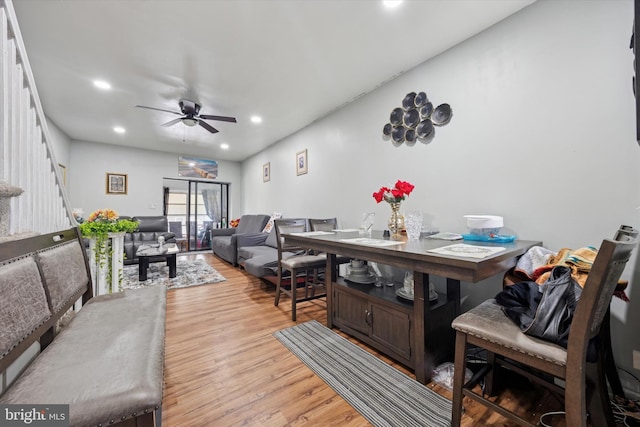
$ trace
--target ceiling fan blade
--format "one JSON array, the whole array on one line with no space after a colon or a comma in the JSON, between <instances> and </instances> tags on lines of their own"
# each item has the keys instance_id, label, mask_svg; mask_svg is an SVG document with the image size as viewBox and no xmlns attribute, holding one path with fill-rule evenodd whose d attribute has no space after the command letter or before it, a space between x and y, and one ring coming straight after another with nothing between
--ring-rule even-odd
<instances>
[{"instance_id":1,"label":"ceiling fan blade","mask_svg":"<svg viewBox=\"0 0 640 427\"><path fill-rule=\"evenodd\" d=\"M207 130L212 133L215 133L220 132L207 123L201 120L198 120L199 125Z\"/></svg>"},{"instance_id":2,"label":"ceiling fan blade","mask_svg":"<svg viewBox=\"0 0 640 427\"><path fill-rule=\"evenodd\" d=\"M166 127L174 125L178 123L183 119L181 118L177 118L161 125Z\"/></svg>"},{"instance_id":3,"label":"ceiling fan blade","mask_svg":"<svg viewBox=\"0 0 640 427\"><path fill-rule=\"evenodd\" d=\"M200 115L199 117L202 119L213 120L229 122L237 123L237 121L235 117L222 116L212 115Z\"/></svg>"},{"instance_id":4,"label":"ceiling fan blade","mask_svg":"<svg viewBox=\"0 0 640 427\"><path fill-rule=\"evenodd\" d=\"M139 105L134 106L140 108L141 108L154 110L166 112L178 115L182 115L183 114L174 111L163 109L152 107L145 106Z\"/></svg>"}]
</instances>

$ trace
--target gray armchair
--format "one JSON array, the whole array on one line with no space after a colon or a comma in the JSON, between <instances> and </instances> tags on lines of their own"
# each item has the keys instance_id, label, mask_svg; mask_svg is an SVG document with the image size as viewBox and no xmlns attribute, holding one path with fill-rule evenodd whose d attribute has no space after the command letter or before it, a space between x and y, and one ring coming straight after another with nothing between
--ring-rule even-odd
<instances>
[{"instance_id":1,"label":"gray armchair","mask_svg":"<svg viewBox=\"0 0 640 427\"><path fill-rule=\"evenodd\" d=\"M261 233L270 218L271 215L255 214L243 215L240 219L239 225L235 228L211 229L211 247L214 254L237 267L237 239L238 235L257 234Z\"/></svg>"}]
</instances>

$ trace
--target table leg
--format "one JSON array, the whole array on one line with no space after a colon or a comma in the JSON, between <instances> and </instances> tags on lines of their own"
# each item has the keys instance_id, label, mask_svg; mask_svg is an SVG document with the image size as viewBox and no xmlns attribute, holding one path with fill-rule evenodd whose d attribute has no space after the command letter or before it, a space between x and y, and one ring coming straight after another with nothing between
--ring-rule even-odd
<instances>
[{"instance_id":1,"label":"table leg","mask_svg":"<svg viewBox=\"0 0 640 427\"><path fill-rule=\"evenodd\" d=\"M431 366L427 366L425 359L425 324L430 321L430 307L428 297L429 275L425 273L414 272L414 306L413 315L414 349L413 357L414 361L416 380L423 384L429 382L431 378Z\"/></svg>"},{"instance_id":2,"label":"table leg","mask_svg":"<svg viewBox=\"0 0 640 427\"><path fill-rule=\"evenodd\" d=\"M336 255L334 254L327 253L327 258L325 270L325 283L326 295L327 317L327 327L332 329L333 325L333 312L332 303L333 305L332 291L333 283L337 280L336 263Z\"/></svg>"},{"instance_id":3,"label":"table leg","mask_svg":"<svg viewBox=\"0 0 640 427\"><path fill-rule=\"evenodd\" d=\"M176 262L176 254L172 254L167 256L167 264L169 267L169 278L175 278L177 273Z\"/></svg>"},{"instance_id":4,"label":"table leg","mask_svg":"<svg viewBox=\"0 0 640 427\"><path fill-rule=\"evenodd\" d=\"M147 272L149 264L149 258L147 257L139 257L139 281L146 281L147 279Z\"/></svg>"},{"instance_id":5,"label":"table leg","mask_svg":"<svg viewBox=\"0 0 640 427\"><path fill-rule=\"evenodd\" d=\"M454 303L454 318L460 314L461 310L461 306L460 302L461 300L460 281L455 279L447 278L447 301Z\"/></svg>"},{"instance_id":6,"label":"table leg","mask_svg":"<svg viewBox=\"0 0 640 427\"><path fill-rule=\"evenodd\" d=\"M460 281L455 279L447 278L447 298L448 304L452 304L451 322L461 313L461 296ZM449 334L445 341L440 345L445 349L445 353L454 358L455 348L455 341L456 335L454 329L450 328Z\"/></svg>"}]
</instances>

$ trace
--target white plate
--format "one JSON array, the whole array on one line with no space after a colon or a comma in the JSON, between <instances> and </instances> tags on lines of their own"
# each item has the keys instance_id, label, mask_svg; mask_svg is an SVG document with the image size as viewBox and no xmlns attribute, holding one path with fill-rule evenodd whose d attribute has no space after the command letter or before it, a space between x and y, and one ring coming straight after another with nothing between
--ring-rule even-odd
<instances>
[{"instance_id":1,"label":"white plate","mask_svg":"<svg viewBox=\"0 0 640 427\"><path fill-rule=\"evenodd\" d=\"M404 299L406 299L412 301L414 300L414 296L413 294L405 293L404 288L400 288L396 290L396 295ZM438 299L438 295L435 291L432 293L430 293L429 297L429 301L434 301Z\"/></svg>"},{"instance_id":2,"label":"white plate","mask_svg":"<svg viewBox=\"0 0 640 427\"><path fill-rule=\"evenodd\" d=\"M404 299L406 299L412 301L414 300L414 295L409 293L405 292L404 288L400 288L396 290L396 295Z\"/></svg>"},{"instance_id":3,"label":"white plate","mask_svg":"<svg viewBox=\"0 0 640 427\"><path fill-rule=\"evenodd\" d=\"M376 279L376 276L372 274L367 274L369 275L347 275L345 276L345 280L361 284L370 284L375 283Z\"/></svg>"}]
</instances>

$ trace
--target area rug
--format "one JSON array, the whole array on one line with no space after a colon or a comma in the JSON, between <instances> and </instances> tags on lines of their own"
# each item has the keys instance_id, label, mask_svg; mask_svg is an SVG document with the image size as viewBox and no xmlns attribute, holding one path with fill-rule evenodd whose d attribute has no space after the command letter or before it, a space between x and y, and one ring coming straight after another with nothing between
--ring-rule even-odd
<instances>
[{"instance_id":1,"label":"area rug","mask_svg":"<svg viewBox=\"0 0 640 427\"><path fill-rule=\"evenodd\" d=\"M156 262L149 265L146 281L142 282L138 280L139 275L138 264L124 266L122 286L125 289L134 289L147 286L162 285L166 285L168 289L184 288L221 282L227 280L220 273L201 259L191 260L182 259L178 258L176 264L176 277L171 279L169 276L169 269L165 262Z\"/></svg>"},{"instance_id":2,"label":"area rug","mask_svg":"<svg viewBox=\"0 0 640 427\"><path fill-rule=\"evenodd\" d=\"M451 402L447 399L429 389L316 321L310 321L273 333L275 337L371 423L373 426L398 427L402 426L437 427L451 426Z\"/></svg>"}]
</instances>

